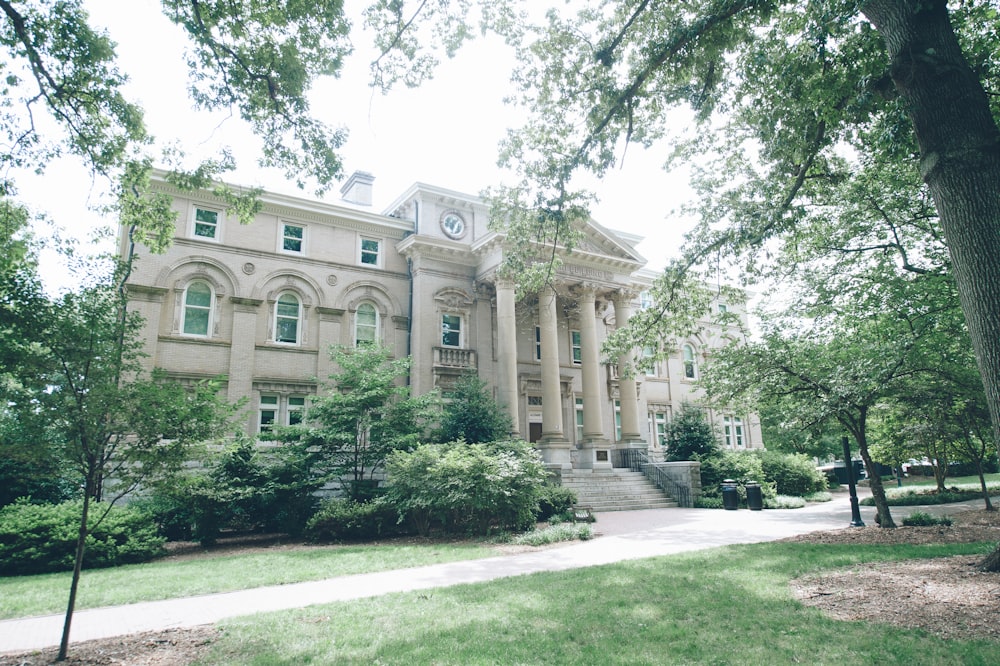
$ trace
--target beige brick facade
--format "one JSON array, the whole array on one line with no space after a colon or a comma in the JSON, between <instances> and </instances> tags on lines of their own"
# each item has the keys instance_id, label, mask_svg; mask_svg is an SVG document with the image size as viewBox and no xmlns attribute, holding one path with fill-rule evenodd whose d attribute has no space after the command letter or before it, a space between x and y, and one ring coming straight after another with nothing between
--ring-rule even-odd
<instances>
[{"instance_id":1,"label":"beige brick facade","mask_svg":"<svg viewBox=\"0 0 1000 666\"><path fill-rule=\"evenodd\" d=\"M423 184L414 185L380 215L359 204L329 204L270 193L262 195L262 209L251 224L241 226L210 193L183 192L158 179L154 188L171 195L178 219L174 243L160 256L140 247L129 283L130 307L145 316L148 363L183 381L224 376L230 400L247 399L247 431L254 434L263 423L289 423L318 385L336 371L329 358L329 347L376 339L399 356L412 356L411 387L416 394L447 388L461 372L477 371L514 418L518 435L537 443L549 465L557 467L599 468L612 466L615 448L646 448L655 459L661 452L658 432L682 402L698 398L691 376L711 349L714 331L687 340L653 371L634 378L620 377L616 363L604 363L598 348L618 323L643 304L641 295L654 277L632 245L639 239L592 224L585 229L584 239L558 270L553 290L517 302L513 285L495 279L502 257L503 239L488 228L488 207L477 197ZM710 414L732 448L761 448L760 423L754 415ZM370 200L371 178L351 179L354 201Z\"/></svg>"}]
</instances>

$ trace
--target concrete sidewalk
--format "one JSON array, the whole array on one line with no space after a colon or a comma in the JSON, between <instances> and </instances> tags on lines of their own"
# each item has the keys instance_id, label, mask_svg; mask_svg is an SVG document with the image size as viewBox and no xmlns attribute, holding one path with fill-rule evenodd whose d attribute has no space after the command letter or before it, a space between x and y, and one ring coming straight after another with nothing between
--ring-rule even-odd
<instances>
[{"instance_id":1,"label":"concrete sidewalk","mask_svg":"<svg viewBox=\"0 0 1000 666\"><path fill-rule=\"evenodd\" d=\"M813 531L848 527L852 517L846 494L831 502L794 510L734 511L691 509L667 509L597 514L596 528L599 538L541 551L269 587L75 612L71 634L73 642L172 628L190 627L212 623L231 617L415 590L478 582L545 571L558 571L734 544L770 541ZM0 653L44 648L58 645L64 617L59 615L0 621ZM862 519L874 526L874 509L862 506Z\"/></svg>"}]
</instances>

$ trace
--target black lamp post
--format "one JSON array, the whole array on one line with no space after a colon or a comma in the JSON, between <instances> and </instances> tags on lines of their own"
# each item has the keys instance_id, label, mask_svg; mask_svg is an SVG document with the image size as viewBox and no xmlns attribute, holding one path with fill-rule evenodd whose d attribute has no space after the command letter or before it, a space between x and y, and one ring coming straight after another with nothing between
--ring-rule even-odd
<instances>
[{"instance_id":1,"label":"black lamp post","mask_svg":"<svg viewBox=\"0 0 1000 666\"><path fill-rule=\"evenodd\" d=\"M864 527L865 525L861 518L855 482L853 462L851 456L848 436L843 436L842 441L845 463L847 471L852 517L850 526L855 527Z\"/></svg>"}]
</instances>

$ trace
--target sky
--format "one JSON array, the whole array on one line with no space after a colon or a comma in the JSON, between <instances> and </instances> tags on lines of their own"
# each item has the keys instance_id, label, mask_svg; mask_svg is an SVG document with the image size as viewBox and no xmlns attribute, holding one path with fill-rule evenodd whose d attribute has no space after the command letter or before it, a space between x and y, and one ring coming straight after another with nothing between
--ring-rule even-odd
<instances>
[{"instance_id":1,"label":"sky","mask_svg":"<svg viewBox=\"0 0 1000 666\"><path fill-rule=\"evenodd\" d=\"M512 55L498 38L477 39L463 47L454 59L442 62L432 80L416 89L399 88L384 96L368 87L369 35L351 33L356 50L339 78L319 81L311 96L314 114L329 125L347 127L350 137L341 151L346 176L359 169L374 174L373 210L381 211L415 181L473 194L516 179L496 166L498 146L508 128L517 126L524 113L502 102L511 91ZM95 25L104 27L117 43L120 67L131 77L126 93L144 107L149 130L159 141L177 140L189 157L212 157L228 145L237 159L238 169L223 176L229 182L312 199L321 198L286 181L280 171L263 169L254 164L257 141L237 117L196 111L187 95L183 34L163 16L157 0L90 0L86 3ZM645 237L637 248L652 268L660 268L674 255L691 223L670 212L691 197L684 174L669 174L662 169L669 147L661 144L650 149L630 145L621 165L599 181L591 178L587 182L600 199L591 213L601 225ZM85 238L94 227L115 223L87 211L88 205L100 202L104 185L90 180L86 172L70 160L59 161L38 178L18 177L22 197L74 235ZM73 277L50 256L43 259L42 275L50 285L73 284ZM329 203L339 202L339 183L321 199ZM105 240L101 249L113 249L113 241Z\"/></svg>"}]
</instances>

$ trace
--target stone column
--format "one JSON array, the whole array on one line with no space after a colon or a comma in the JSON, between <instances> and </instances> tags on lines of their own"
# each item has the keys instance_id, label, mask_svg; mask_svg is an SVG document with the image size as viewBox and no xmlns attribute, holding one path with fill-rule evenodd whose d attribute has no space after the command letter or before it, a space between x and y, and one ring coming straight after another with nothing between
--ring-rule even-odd
<instances>
[{"instance_id":1,"label":"stone column","mask_svg":"<svg viewBox=\"0 0 1000 666\"><path fill-rule=\"evenodd\" d=\"M543 421L542 437L547 439L564 440L559 363L557 317L557 295L553 288L546 286L539 294L539 322L541 331L541 366Z\"/></svg>"},{"instance_id":2,"label":"stone column","mask_svg":"<svg viewBox=\"0 0 1000 666\"><path fill-rule=\"evenodd\" d=\"M607 450L608 441L605 436L602 416L603 410L600 397L600 357L597 339L596 306L596 288L591 285L582 285L578 291L579 296L578 325L580 330L582 386L583 390L583 439L580 466L584 468L610 467ZM606 460L598 461L596 448L603 448L602 456Z\"/></svg>"},{"instance_id":3,"label":"stone column","mask_svg":"<svg viewBox=\"0 0 1000 666\"><path fill-rule=\"evenodd\" d=\"M233 313L232 341L230 353L228 384L228 398L230 402L235 402L241 398L251 395L253 382L257 320L262 301L258 299L232 297ZM249 425L248 433L253 434L253 425Z\"/></svg>"},{"instance_id":4,"label":"stone column","mask_svg":"<svg viewBox=\"0 0 1000 666\"><path fill-rule=\"evenodd\" d=\"M629 370L630 364L630 354L626 352L619 356L619 382L621 425L621 442L643 442L639 427L637 385L633 372ZM622 327L626 326L631 315L630 303L631 299L631 293L621 289L614 296L616 327Z\"/></svg>"},{"instance_id":5,"label":"stone column","mask_svg":"<svg viewBox=\"0 0 1000 666\"><path fill-rule=\"evenodd\" d=\"M515 295L515 284L509 280L498 280L496 284L497 293L498 385L499 403L507 409L512 421L512 434L520 434L520 425L518 403Z\"/></svg>"},{"instance_id":6,"label":"stone column","mask_svg":"<svg viewBox=\"0 0 1000 666\"><path fill-rule=\"evenodd\" d=\"M551 286L546 286L539 294L539 322L541 331L541 373L543 418L541 439L539 445L545 463L551 468L571 468L570 449L571 445L565 436L563 422L563 405L561 391L557 314L557 294Z\"/></svg>"}]
</instances>

